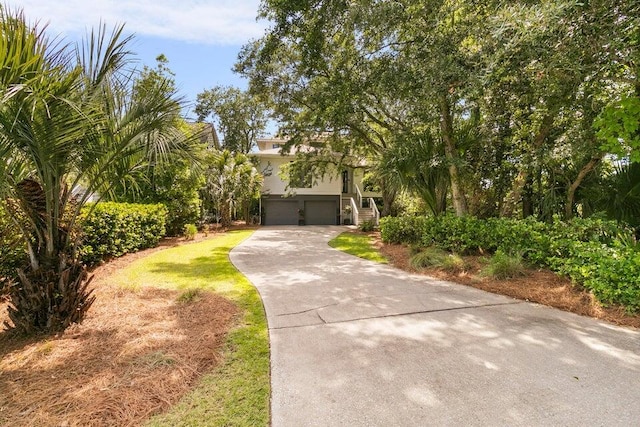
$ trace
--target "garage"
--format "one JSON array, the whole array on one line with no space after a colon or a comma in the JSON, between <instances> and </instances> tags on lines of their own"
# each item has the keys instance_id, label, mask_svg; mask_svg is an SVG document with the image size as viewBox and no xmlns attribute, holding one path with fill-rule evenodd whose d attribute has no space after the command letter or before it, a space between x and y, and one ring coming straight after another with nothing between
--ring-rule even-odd
<instances>
[{"instance_id":1,"label":"garage","mask_svg":"<svg viewBox=\"0 0 640 427\"><path fill-rule=\"evenodd\" d=\"M266 225L298 225L298 201L284 200L266 200L264 203L263 208L265 216L264 223Z\"/></svg>"},{"instance_id":2,"label":"garage","mask_svg":"<svg viewBox=\"0 0 640 427\"><path fill-rule=\"evenodd\" d=\"M336 225L337 217L337 202L333 200L310 201L308 200L304 202L305 210L305 225Z\"/></svg>"}]
</instances>

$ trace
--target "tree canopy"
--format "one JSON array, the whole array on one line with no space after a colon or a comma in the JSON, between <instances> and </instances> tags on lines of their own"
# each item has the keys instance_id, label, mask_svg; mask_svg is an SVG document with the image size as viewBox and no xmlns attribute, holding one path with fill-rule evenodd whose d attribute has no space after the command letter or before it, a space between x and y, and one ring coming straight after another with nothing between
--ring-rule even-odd
<instances>
[{"instance_id":1,"label":"tree canopy","mask_svg":"<svg viewBox=\"0 0 640 427\"><path fill-rule=\"evenodd\" d=\"M269 102L275 116L294 145L320 133L327 135L327 149L367 156L377 170L387 170L377 176L381 187L392 200L394 185L420 196L435 212L437 195L445 192L447 205L459 215L505 216L534 214L546 219L557 213L566 217L602 209L594 188L604 183L598 178L616 172L606 165L616 158L626 161L637 161L638 111L640 92L638 81L640 4L621 0L516 2L453 0L426 1L418 0L341 2L316 0L298 2L264 0L260 15L273 23L264 37L243 47L236 69L250 80L251 92ZM420 179L406 179L414 173L419 173ZM405 178L393 181L394 174Z\"/></svg>"}]
</instances>

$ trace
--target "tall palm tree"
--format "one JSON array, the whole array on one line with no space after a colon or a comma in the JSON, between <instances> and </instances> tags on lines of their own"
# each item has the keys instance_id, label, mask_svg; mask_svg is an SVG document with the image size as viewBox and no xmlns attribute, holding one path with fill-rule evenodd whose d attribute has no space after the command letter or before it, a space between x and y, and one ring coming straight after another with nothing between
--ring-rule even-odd
<instances>
[{"instance_id":1,"label":"tall palm tree","mask_svg":"<svg viewBox=\"0 0 640 427\"><path fill-rule=\"evenodd\" d=\"M123 27L119 26L109 34L104 25L89 35L84 43L74 46L51 41L38 26L28 24L22 12L2 8L0 16L0 197L27 244L29 263L18 272L19 283L11 289L9 315L15 329L28 333L39 331L61 331L72 323L81 321L94 299L88 287L90 280L76 252L79 243L78 220L81 209L93 195L108 192L114 180L143 165L145 157L139 153L165 152L171 143L171 123L180 110L174 93L168 94L161 90L150 92L142 99L132 100L131 91L136 74L131 70L130 37L123 37Z\"/></svg>"}]
</instances>

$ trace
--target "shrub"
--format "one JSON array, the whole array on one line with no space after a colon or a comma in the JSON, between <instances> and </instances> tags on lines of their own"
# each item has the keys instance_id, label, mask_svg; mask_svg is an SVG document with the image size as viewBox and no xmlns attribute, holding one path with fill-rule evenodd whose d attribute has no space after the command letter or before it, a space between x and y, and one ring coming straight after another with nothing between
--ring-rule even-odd
<instances>
[{"instance_id":1,"label":"shrub","mask_svg":"<svg viewBox=\"0 0 640 427\"><path fill-rule=\"evenodd\" d=\"M183 200L179 199L175 199L160 202L166 206L168 212L166 222L166 235L171 236L177 236L184 231L185 228L188 224L192 224L200 220L200 203L199 199L188 199Z\"/></svg>"},{"instance_id":2,"label":"shrub","mask_svg":"<svg viewBox=\"0 0 640 427\"><path fill-rule=\"evenodd\" d=\"M429 222L429 217L419 217L406 216L402 217L383 217L380 221L382 241L389 243L397 243L416 244L420 242L425 224Z\"/></svg>"},{"instance_id":3,"label":"shrub","mask_svg":"<svg viewBox=\"0 0 640 427\"><path fill-rule=\"evenodd\" d=\"M21 235L16 229L15 224L12 224L4 209L0 206L0 301L7 292L7 288L9 284L17 280L17 269L27 264L28 261L26 253L26 247Z\"/></svg>"},{"instance_id":4,"label":"shrub","mask_svg":"<svg viewBox=\"0 0 640 427\"><path fill-rule=\"evenodd\" d=\"M83 261L89 264L94 264L104 259L121 256L128 253L155 246L165 234L165 224L168 210L161 204L151 204L153 205L106 202L91 206L85 207L81 220L83 235L82 245L80 252Z\"/></svg>"},{"instance_id":5,"label":"shrub","mask_svg":"<svg viewBox=\"0 0 640 427\"><path fill-rule=\"evenodd\" d=\"M555 217L552 223L544 223L531 218L521 220L498 218L483 220L471 217L458 218L452 215L445 215L438 217L386 217L381 220L381 235L384 242L437 247L443 250L461 253L479 252L498 255L491 260L487 273L501 276L512 267L517 271L517 263L507 254L519 254L520 261L544 267L565 275L591 291L603 303L620 304L632 311L640 310L640 258L633 230L613 222L596 218L576 219L567 222Z\"/></svg>"},{"instance_id":6,"label":"shrub","mask_svg":"<svg viewBox=\"0 0 640 427\"><path fill-rule=\"evenodd\" d=\"M465 269L466 265L463 259L458 255L449 253L436 247L429 247L417 252L411 259L410 262L414 268L419 269L433 267L452 272L462 271Z\"/></svg>"},{"instance_id":7,"label":"shrub","mask_svg":"<svg viewBox=\"0 0 640 427\"><path fill-rule=\"evenodd\" d=\"M194 239L196 235L198 230L195 224L186 224L184 227L184 235L187 240L192 240Z\"/></svg>"},{"instance_id":8,"label":"shrub","mask_svg":"<svg viewBox=\"0 0 640 427\"><path fill-rule=\"evenodd\" d=\"M374 230L375 225L373 221L371 220L365 220L360 224L359 229L364 232L370 232Z\"/></svg>"},{"instance_id":9,"label":"shrub","mask_svg":"<svg viewBox=\"0 0 640 427\"><path fill-rule=\"evenodd\" d=\"M482 274L499 279L505 279L524 275L526 270L521 253L511 254L498 250L490 259L488 265L482 270Z\"/></svg>"}]
</instances>

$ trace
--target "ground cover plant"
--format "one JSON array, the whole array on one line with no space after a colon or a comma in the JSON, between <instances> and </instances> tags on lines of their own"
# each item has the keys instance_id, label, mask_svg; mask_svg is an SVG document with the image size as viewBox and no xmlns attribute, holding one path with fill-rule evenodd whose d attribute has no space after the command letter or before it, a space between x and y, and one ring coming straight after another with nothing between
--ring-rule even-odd
<instances>
[{"instance_id":1,"label":"ground cover plant","mask_svg":"<svg viewBox=\"0 0 640 427\"><path fill-rule=\"evenodd\" d=\"M0 425L140 425L146 422L152 425L226 425L243 426L268 425L269 367L268 337L262 305L256 291L228 260L228 251L252 232L240 231L222 234L216 233L207 239L197 236L196 242L167 248L165 241L161 247L121 257L95 270L96 302L84 323L70 328L58 336L22 338L4 331L0 335Z\"/></svg>"}]
</instances>

